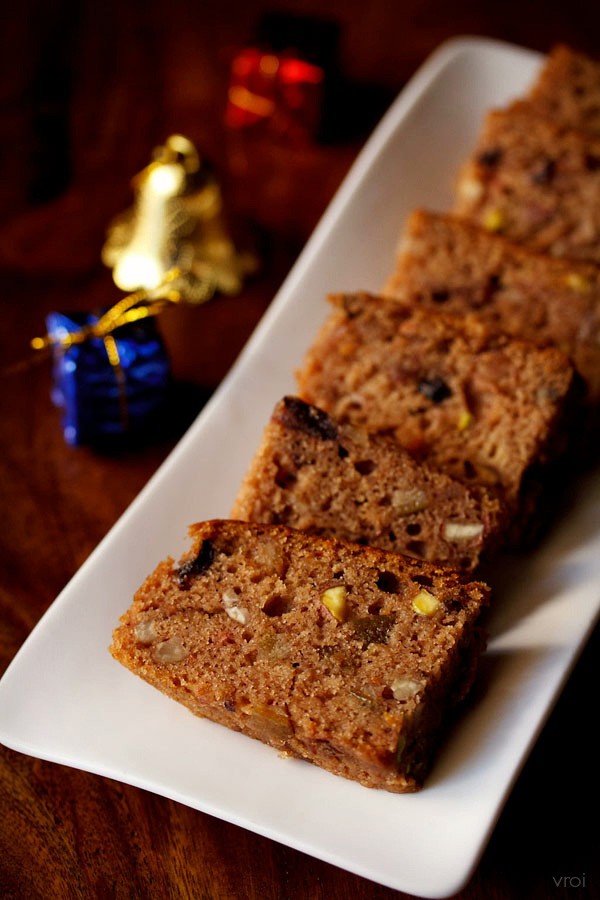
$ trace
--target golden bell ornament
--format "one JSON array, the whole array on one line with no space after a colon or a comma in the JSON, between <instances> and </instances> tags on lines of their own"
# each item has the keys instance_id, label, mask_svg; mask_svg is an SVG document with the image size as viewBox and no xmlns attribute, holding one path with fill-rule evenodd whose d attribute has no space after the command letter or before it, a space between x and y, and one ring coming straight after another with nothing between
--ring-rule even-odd
<instances>
[{"instance_id":1,"label":"golden bell ornament","mask_svg":"<svg viewBox=\"0 0 600 900\"><path fill-rule=\"evenodd\" d=\"M200 304L219 292L233 296L241 290L244 277L257 269L257 260L252 254L238 251L228 233L224 219L221 190L212 170L200 157L194 145L188 138L178 134L171 136L154 151L152 162L134 177L135 204L110 223L101 259L112 270L115 284L124 291L154 291L166 282L179 291L186 302Z\"/></svg>"}]
</instances>

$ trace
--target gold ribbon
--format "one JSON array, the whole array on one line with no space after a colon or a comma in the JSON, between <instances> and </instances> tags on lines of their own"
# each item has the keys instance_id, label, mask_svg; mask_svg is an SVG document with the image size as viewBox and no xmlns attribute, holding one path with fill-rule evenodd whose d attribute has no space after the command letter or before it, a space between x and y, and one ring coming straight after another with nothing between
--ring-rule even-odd
<instances>
[{"instance_id":1,"label":"gold ribbon","mask_svg":"<svg viewBox=\"0 0 600 900\"><path fill-rule=\"evenodd\" d=\"M139 290L122 298L99 317L96 322L64 334L48 333L43 337L33 338L30 343L32 348L37 351L47 351L56 346L64 350L90 339L101 339L104 345L108 360L113 370L119 393L120 416L124 431L128 428L129 418L126 389L126 377L122 365L117 343L113 332L123 326L158 314L167 307L186 300L185 294L178 284L181 280L181 273L177 268L167 272L163 283L153 290ZM205 300L209 299L212 294L211 286L207 284Z\"/></svg>"},{"instance_id":2,"label":"gold ribbon","mask_svg":"<svg viewBox=\"0 0 600 900\"><path fill-rule=\"evenodd\" d=\"M98 318L96 322L82 326L78 329L60 335L47 333L44 337L34 337L30 343L34 350L43 350L58 345L65 349L93 338L103 339L112 335L115 330L127 324L156 315L168 306L181 302L184 298L182 291L176 286L176 281L181 275L178 269L169 270L162 284L157 288L150 290L140 290L128 295L117 302ZM171 288L167 288L170 282L175 283ZM111 355L107 350L109 360Z\"/></svg>"}]
</instances>

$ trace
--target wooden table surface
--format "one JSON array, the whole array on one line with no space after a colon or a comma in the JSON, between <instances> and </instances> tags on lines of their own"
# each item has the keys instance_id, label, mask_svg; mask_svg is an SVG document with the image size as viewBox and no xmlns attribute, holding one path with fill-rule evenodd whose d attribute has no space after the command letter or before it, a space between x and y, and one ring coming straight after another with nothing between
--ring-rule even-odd
<instances>
[{"instance_id":1,"label":"wooden table surface","mask_svg":"<svg viewBox=\"0 0 600 900\"><path fill-rule=\"evenodd\" d=\"M1 504L0 673L4 670L49 605L148 480L224 376L287 273L382 110L433 49L452 34L486 34L544 51L561 39L600 57L598 15L589 1L477 4L468 0L390 3L385 0L271 3L200 0L127 2L84 0L24 1L1 13L4 46L0 55L0 189L1 347L0 486ZM48 363L29 364L15 373L8 367L28 354L28 339L44 331L44 316L49 310L90 309L116 299L110 276L99 261L107 221L131 203L130 177L147 163L151 149L175 130L190 136L215 166L223 184L231 221L257 241L263 268L236 299L221 298L199 310L166 313L160 323L182 393L181 407L162 435L138 448L109 454L64 444L57 411L49 401L51 375ZM239 828L147 792L0 748L0 898L178 898L292 900L381 900L401 895ZM599 633L594 634L515 786L474 878L460 896L466 899L600 897L597 814L598 778L596 730ZM307 14L323 12L341 24L341 60L354 127L328 143L272 147L268 163L245 175L233 174L234 146L222 120L232 56L250 39L263 8Z\"/></svg>"}]
</instances>

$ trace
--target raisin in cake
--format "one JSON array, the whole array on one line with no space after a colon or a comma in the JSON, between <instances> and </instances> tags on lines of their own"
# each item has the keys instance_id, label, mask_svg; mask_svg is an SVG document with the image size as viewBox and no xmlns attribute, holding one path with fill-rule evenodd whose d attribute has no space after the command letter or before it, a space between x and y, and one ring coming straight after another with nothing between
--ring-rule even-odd
<instances>
[{"instance_id":1,"label":"raisin in cake","mask_svg":"<svg viewBox=\"0 0 600 900\"><path fill-rule=\"evenodd\" d=\"M534 249L554 255L600 262L600 136L568 128L551 119L532 113L526 102L519 102L506 109L493 111L488 114L474 152L458 179L455 212L493 232L498 232L515 241L529 244Z\"/></svg>"},{"instance_id":2,"label":"raisin in cake","mask_svg":"<svg viewBox=\"0 0 600 900\"><path fill-rule=\"evenodd\" d=\"M527 97L528 104L536 112L568 126L593 132L600 134L600 62L565 45L559 45L554 47Z\"/></svg>"},{"instance_id":3,"label":"raisin in cake","mask_svg":"<svg viewBox=\"0 0 600 900\"><path fill-rule=\"evenodd\" d=\"M600 400L600 270L594 264L557 258L534 252L454 216L418 210L409 217L399 244L395 269L383 292L411 304L460 315L473 311L490 326L542 345L555 345L569 355L585 384L588 402L596 405Z\"/></svg>"},{"instance_id":4,"label":"raisin in cake","mask_svg":"<svg viewBox=\"0 0 600 900\"><path fill-rule=\"evenodd\" d=\"M365 785L400 792L416 790L421 784L449 713L470 686L483 642L478 618L488 593L485 584L469 582L453 572L371 548L315 537L289 528L214 520L191 527L192 549L178 565L168 558L145 581L115 631L111 651L119 662L197 715L208 718Z\"/></svg>"},{"instance_id":5,"label":"raisin in cake","mask_svg":"<svg viewBox=\"0 0 600 900\"><path fill-rule=\"evenodd\" d=\"M567 357L557 348L540 348L490 329L474 315L456 317L395 302L363 293L330 297L334 309L316 337L297 376L300 396L343 422L375 433L392 435L412 456L460 480L499 489L508 505L518 510L530 490L538 484L538 475L545 462L559 453L565 440L564 417L570 407L573 370Z\"/></svg>"},{"instance_id":6,"label":"raisin in cake","mask_svg":"<svg viewBox=\"0 0 600 900\"><path fill-rule=\"evenodd\" d=\"M418 463L391 438L369 435L364 431L336 422L324 412L295 397L285 397L277 405L237 496L231 517L261 523L282 524L312 533L356 542L466 570L474 570L481 557L499 545L505 521L504 511L498 501L476 486L469 486Z\"/></svg>"}]
</instances>

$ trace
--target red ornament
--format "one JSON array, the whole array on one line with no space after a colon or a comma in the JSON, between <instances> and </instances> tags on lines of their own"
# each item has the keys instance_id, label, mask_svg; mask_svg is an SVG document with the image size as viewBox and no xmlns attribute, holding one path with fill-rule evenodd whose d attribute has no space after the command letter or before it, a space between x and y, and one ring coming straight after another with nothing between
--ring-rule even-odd
<instances>
[{"instance_id":1,"label":"red ornament","mask_svg":"<svg viewBox=\"0 0 600 900\"><path fill-rule=\"evenodd\" d=\"M269 128L294 139L307 138L312 139L319 125L325 76L324 68L288 53L266 52L255 47L247 47L238 54L232 63L225 120L228 127L235 129L243 129L263 123Z\"/></svg>"}]
</instances>

